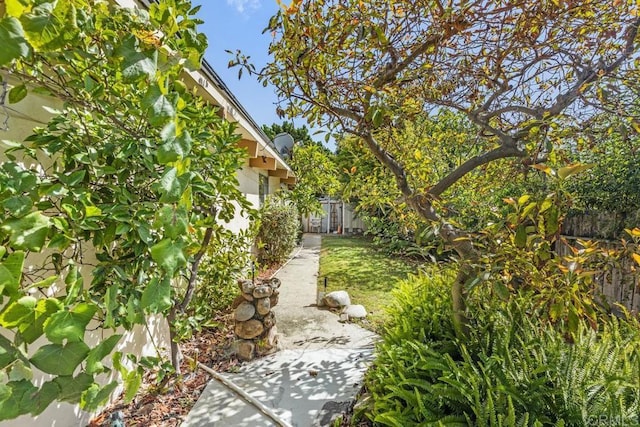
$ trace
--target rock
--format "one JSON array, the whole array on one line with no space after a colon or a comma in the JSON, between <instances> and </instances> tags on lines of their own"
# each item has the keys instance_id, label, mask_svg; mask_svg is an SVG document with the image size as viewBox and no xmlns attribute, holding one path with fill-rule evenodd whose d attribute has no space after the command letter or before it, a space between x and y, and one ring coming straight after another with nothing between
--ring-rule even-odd
<instances>
[{"instance_id":1,"label":"rock","mask_svg":"<svg viewBox=\"0 0 640 427\"><path fill-rule=\"evenodd\" d=\"M254 301L254 298L252 294L242 293L241 296L242 296L244 300L251 302Z\"/></svg>"},{"instance_id":2,"label":"rock","mask_svg":"<svg viewBox=\"0 0 640 427\"><path fill-rule=\"evenodd\" d=\"M251 280L245 279L240 282L240 287L242 292L248 294L252 294L256 286Z\"/></svg>"},{"instance_id":3,"label":"rock","mask_svg":"<svg viewBox=\"0 0 640 427\"><path fill-rule=\"evenodd\" d=\"M271 348L273 348L277 346L279 340L278 337L277 330L277 326L273 326L269 331L266 338L266 342L265 346Z\"/></svg>"},{"instance_id":4,"label":"rock","mask_svg":"<svg viewBox=\"0 0 640 427\"><path fill-rule=\"evenodd\" d=\"M256 346L256 352L260 355L266 355L277 351L278 337L277 331L277 327L275 326L270 329L266 337L258 342Z\"/></svg>"},{"instance_id":5,"label":"rock","mask_svg":"<svg viewBox=\"0 0 640 427\"><path fill-rule=\"evenodd\" d=\"M258 313L263 316L269 313L271 309L270 299L268 298L262 298L257 300L256 308Z\"/></svg>"},{"instance_id":6,"label":"rock","mask_svg":"<svg viewBox=\"0 0 640 427\"><path fill-rule=\"evenodd\" d=\"M266 284L269 284L274 290L279 288L281 286L281 282L280 279L273 277L275 278L271 278L268 282L267 280Z\"/></svg>"},{"instance_id":7,"label":"rock","mask_svg":"<svg viewBox=\"0 0 640 427\"><path fill-rule=\"evenodd\" d=\"M272 296L279 295L280 291L278 288L272 288Z\"/></svg>"},{"instance_id":8,"label":"rock","mask_svg":"<svg viewBox=\"0 0 640 427\"><path fill-rule=\"evenodd\" d=\"M257 337L263 333L265 328L262 322L258 320L253 319L245 322L237 322L235 328L235 332L238 337L245 339L252 339Z\"/></svg>"},{"instance_id":9,"label":"rock","mask_svg":"<svg viewBox=\"0 0 640 427\"><path fill-rule=\"evenodd\" d=\"M268 315L267 314L263 320L264 326L267 330L268 329L272 328L275 324L276 323L275 319L275 315L272 310Z\"/></svg>"},{"instance_id":10,"label":"rock","mask_svg":"<svg viewBox=\"0 0 640 427\"><path fill-rule=\"evenodd\" d=\"M364 306L360 305L350 305L346 307L345 308L342 313L347 315L349 319L356 319L365 318L368 314Z\"/></svg>"},{"instance_id":11,"label":"rock","mask_svg":"<svg viewBox=\"0 0 640 427\"><path fill-rule=\"evenodd\" d=\"M270 306L273 307L277 305L279 300L279 296L277 295L271 295L273 296L269 297L270 302Z\"/></svg>"},{"instance_id":12,"label":"rock","mask_svg":"<svg viewBox=\"0 0 640 427\"><path fill-rule=\"evenodd\" d=\"M271 287L266 285L261 285L254 288L253 293L253 297L258 299L268 297L272 295L273 291Z\"/></svg>"},{"instance_id":13,"label":"rock","mask_svg":"<svg viewBox=\"0 0 640 427\"><path fill-rule=\"evenodd\" d=\"M351 305L350 297L346 291L334 291L325 295L324 299L325 305L331 308L337 308Z\"/></svg>"},{"instance_id":14,"label":"rock","mask_svg":"<svg viewBox=\"0 0 640 427\"><path fill-rule=\"evenodd\" d=\"M236 353L239 358L246 361L254 359L255 345L252 341L244 340L240 340L237 344L237 348Z\"/></svg>"},{"instance_id":15,"label":"rock","mask_svg":"<svg viewBox=\"0 0 640 427\"><path fill-rule=\"evenodd\" d=\"M256 309L252 303L246 301L242 303L235 309L234 316L236 320L242 322L246 321L250 319L254 316Z\"/></svg>"}]
</instances>

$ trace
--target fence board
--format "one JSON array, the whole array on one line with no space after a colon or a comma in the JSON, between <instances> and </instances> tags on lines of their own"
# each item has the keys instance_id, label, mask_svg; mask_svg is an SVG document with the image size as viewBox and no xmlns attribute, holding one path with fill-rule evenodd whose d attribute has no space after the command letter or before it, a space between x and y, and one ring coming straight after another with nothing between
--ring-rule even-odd
<instances>
[{"instance_id":1,"label":"fence board","mask_svg":"<svg viewBox=\"0 0 640 427\"><path fill-rule=\"evenodd\" d=\"M623 249L618 239L624 228L624 219L622 215L603 212L575 215L566 219L562 228L563 237L570 245L579 246L578 240L589 240L598 242L600 248L613 249ZM635 262L629 258L624 258L617 265L607 264L604 269L594 276L597 291L611 304L620 304L630 311L638 313L640 309L640 294L638 273L635 269ZM559 241L556 247L556 253L561 256L571 255L572 253L568 245Z\"/></svg>"}]
</instances>

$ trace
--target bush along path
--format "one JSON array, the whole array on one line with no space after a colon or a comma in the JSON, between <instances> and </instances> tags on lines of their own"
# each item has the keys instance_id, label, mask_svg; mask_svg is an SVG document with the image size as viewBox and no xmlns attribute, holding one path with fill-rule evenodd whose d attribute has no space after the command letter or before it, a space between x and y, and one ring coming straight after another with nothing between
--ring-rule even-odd
<instances>
[{"instance_id":1,"label":"bush along path","mask_svg":"<svg viewBox=\"0 0 640 427\"><path fill-rule=\"evenodd\" d=\"M303 248L275 276L281 280L279 304L274 308L278 330L280 334L280 352L242 365L238 372L224 375L251 396L273 411L285 425L299 426L326 425L348 409L361 386L365 370L372 358L376 335L356 325L340 323L337 315L316 306L318 270L321 238L317 235L304 235ZM182 426L271 426L275 422L220 383L212 379Z\"/></svg>"}]
</instances>

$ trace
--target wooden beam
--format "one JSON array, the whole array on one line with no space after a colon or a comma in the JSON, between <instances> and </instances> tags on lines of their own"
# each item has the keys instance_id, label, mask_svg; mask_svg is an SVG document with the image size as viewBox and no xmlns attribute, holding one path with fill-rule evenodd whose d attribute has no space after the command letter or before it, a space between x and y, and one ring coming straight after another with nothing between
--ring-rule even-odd
<instances>
[{"instance_id":1,"label":"wooden beam","mask_svg":"<svg viewBox=\"0 0 640 427\"><path fill-rule=\"evenodd\" d=\"M296 183L296 179L295 177L291 177L286 179L281 179L281 183L282 182L288 185L295 185Z\"/></svg>"},{"instance_id":2,"label":"wooden beam","mask_svg":"<svg viewBox=\"0 0 640 427\"><path fill-rule=\"evenodd\" d=\"M276 171L276 159L274 158L263 156L258 157L250 159L250 166L255 168Z\"/></svg>"},{"instance_id":3,"label":"wooden beam","mask_svg":"<svg viewBox=\"0 0 640 427\"><path fill-rule=\"evenodd\" d=\"M288 178L289 176L289 171L285 169L275 169L277 170L272 170L268 172L269 176L271 176L281 178Z\"/></svg>"},{"instance_id":4,"label":"wooden beam","mask_svg":"<svg viewBox=\"0 0 640 427\"><path fill-rule=\"evenodd\" d=\"M238 143L237 145L241 148L245 148L248 152L249 158L254 158L258 157L258 143L255 141L253 141L245 139L241 139Z\"/></svg>"}]
</instances>

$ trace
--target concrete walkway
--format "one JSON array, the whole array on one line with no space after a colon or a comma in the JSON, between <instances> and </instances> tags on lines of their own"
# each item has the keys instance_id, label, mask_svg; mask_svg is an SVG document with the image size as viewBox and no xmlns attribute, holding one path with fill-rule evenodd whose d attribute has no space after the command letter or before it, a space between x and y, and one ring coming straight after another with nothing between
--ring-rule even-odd
<instances>
[{"instance_id":1,"label":"concrete walkway","mask_svg":"<svg viewBox=\"0 0 640 427\"><path fill-rule=\"evenodd\" d=\"M302 427L330 425L331 417L348 406L360 388L365 370L371 361L376 335L355 325L338 322L338 315L316 308L317 282L321 235L306 234L303 241L303 248L276 275L282 282L278 305L274 308L280 339L281 351L270 356L243 364L239 372L224 376L270 408L292 426ZM273 422L220 383L212 379L182 426L192 427L211 426L231 427L236 426L274 426Z\"/></svg>"}]
</instances>

